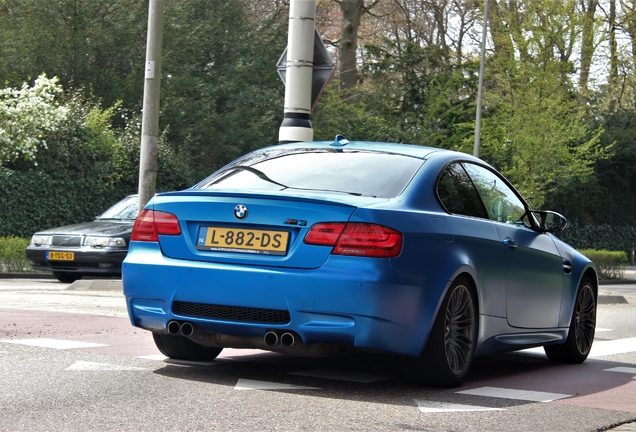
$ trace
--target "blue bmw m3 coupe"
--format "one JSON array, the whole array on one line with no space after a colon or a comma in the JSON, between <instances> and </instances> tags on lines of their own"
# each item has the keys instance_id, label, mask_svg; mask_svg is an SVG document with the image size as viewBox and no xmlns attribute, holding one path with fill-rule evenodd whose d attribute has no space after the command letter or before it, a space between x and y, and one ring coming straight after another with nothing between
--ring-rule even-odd
<instances>
[{"instance_id":1,"label":"blue bmw m3 coupe","mask_svg":"<svg viewBox=\"0 0 636 432\"><path fill-rule=\"evenodd\" d=\"M398 356L406 378L430 385L457 386L467 377L474 357L499 352L542 346L550 360L579 363L588 358L595 332L598 283L597 270L589 260L553 235L565 227L565 217L551 211L533 210L507 180L482 160L462 153L420 146L366 142L350 142L339 135L334 141L285 144L256 150L225 166L188 190L157 194L137 217L123 271L124 292L132 325L151 331L159 351L173 359L212 360L225 348L255 348L303 356L329 356L353 349L378 351Z\"/></svg>"}]
</instances>

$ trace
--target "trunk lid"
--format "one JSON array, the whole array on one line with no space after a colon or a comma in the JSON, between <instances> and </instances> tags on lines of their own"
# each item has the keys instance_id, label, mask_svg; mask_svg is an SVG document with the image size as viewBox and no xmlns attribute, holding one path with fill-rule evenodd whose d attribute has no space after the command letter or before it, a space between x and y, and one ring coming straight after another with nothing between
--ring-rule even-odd
<instances>
[{"instance_id":1,"label":"trunk lid","mask_svg":"<svg viewBox=\"0 0 636 432\"><path fill-rule=\"evenodd\" d=\"M164 256L176 259L232 264L301 268L318 268L329 258L332 247L306 245L303 240L311 226L320 222L346 222L358 207L385 201L385 199L338 194L325 194L279 191L275 193L246 193L199 190L189 190L158 195L145 208L171 213L179 219L182 231L181 236L160 236L159 241Z\"/></svg>"}]
</instances>

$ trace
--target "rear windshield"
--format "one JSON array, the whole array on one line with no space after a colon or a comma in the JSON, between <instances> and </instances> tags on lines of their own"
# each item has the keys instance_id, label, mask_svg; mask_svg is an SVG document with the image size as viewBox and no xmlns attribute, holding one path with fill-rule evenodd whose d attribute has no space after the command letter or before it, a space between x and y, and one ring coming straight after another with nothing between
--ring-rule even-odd
<instances>
[{"instance_id":1,"label":"rear windshield","mask_svg":"<svg viewBox=\"0 0 636 432\"><path fill-rule=\"evenodd\" d=\"M252 153L243 157L209 177L198 185L199 188L265 191L284 190L288 189L295 190L331 192L382 198L391 198L400 194L404 189L422 164L423 160L414 157L380 152L315 149L291 149L284 151L265 151Z\"/></svg>"},{"instance_id":2,"label":"rear windshield","mask_svg":"<svg viewBox=\"0 0 636 432\"><path fill-rule=\"evenodd\" d=\"M103 220L135 220L137 216L138 212L138 196L130 196L123 199L104 212L103 214L98 217L98 219Z\"/></svg>"}]
</instances>

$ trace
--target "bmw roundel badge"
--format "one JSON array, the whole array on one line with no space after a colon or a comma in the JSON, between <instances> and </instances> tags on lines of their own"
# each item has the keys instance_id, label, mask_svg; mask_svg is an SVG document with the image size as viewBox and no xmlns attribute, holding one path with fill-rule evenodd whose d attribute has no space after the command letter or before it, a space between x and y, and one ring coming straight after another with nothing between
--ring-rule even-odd
<instances>
[{"instance_id":1,"label":"bmw roundel badge","mask_svg":"<svg viewBox=\"0 0 636 432\"><path fill-rule=\"evenodd\" d=\"M248 210L246 206L241 204L237 205L234 209L234 215L237 219L242 220L246 218L248 214Z\"/></svg>"}]
</instances>

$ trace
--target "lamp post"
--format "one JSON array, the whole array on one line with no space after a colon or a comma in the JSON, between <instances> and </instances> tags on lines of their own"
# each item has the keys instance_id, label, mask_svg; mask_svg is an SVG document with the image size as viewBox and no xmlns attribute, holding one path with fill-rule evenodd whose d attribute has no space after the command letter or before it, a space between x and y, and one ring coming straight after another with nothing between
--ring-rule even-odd
<instances>
[{"instance_id":1,"label":"lamp post","mask_svg":"<svg viewBox=\"0 0 636 432\"><path fill-rule=\"evenodd\" d=\"M488 8L489 0L484 0L484 12L482 36L481 50L480 63L479 78L477 102L476 123L473 155L479 158L480 148L481 121L482 109L482 101L485 60L485 49L487 37L488 15Z\"/></svg>"},{"instance_id":2,"label":"lamp post","mask_svg":"<svg viewBox=\"0 0 636 432\"><path fill-rule=\"evenodd\" d=\"M316 8L316 0L290 0L289 29L287 51L284 117L279 130L279 143L313 141L313 131L310 119L311 105L312 76L314 52L314 40Z\"/></svg>"},{"instance_id":3,"label":"lamp post","mask_svg":"<svg viewBox=\"0 0 636 432\"><path fill-rule=\"evenodd\" d=\"M139 213L155 193L157 168L157 154L159 123L162 45L163 33L163 21L165 0L150 0L149 5L147 39L144 88L141 136L139 182Z\"/></svg>"}]
</instances>

